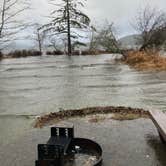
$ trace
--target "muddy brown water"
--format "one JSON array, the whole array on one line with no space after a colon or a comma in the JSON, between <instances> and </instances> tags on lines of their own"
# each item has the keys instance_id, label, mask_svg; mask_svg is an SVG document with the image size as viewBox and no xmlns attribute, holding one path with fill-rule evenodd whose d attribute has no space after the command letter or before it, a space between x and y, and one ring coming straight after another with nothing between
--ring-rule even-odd
<instances>
[{"instance_id":1,"label":"muddy brown water","mask_svg":"<svg viewBox=\"0 0 166 166\"><path fill-rule=\"evenodd\" d=\"M45 131L47 136L41 137L43 133L39 130L32 128L32 123L35 117L42 114L58 111L62 108L65 109L84 108L85 107L118 105L143 108L148 109L146 108L152 107L157 109L166 110L166 72L143 72L134 70L125 65L116 62L112 59L120 55L103 55L99 56L80 56L72 57L60 56L56 57L52 56L34 57L15 59L8 59L0 61L0 145L0 153L1 155L0 162L5 159L4 166L10 165L9 162L14 162L18 166L25 160L26 164L21 165L31 165L34 158L30 155L35 155L36 151L34 150L37 143L48 137L47 133L50 131ZM141 136L136 139L139 142L142 149L149 147L152 157L159 166L165 164L162 158L163 157L157 157L159 153L161 156L162 146L159 141L153 124L147 120L145 122L137 120L139 121L125 122L124 123L131 123L131 127L134 126L133 131L132 129L133 137L137 132L137 126L135 126L135 122L139 123L144 126L140 134L144 135L148 134L149 128L146 128L146 123L149 123L149 127L153 129L152 136L156 137L148 142L141 143ZM125 149L131 149L130 154L127 150L125 154L119 153L120 157L124 159L127 152L128 156L132 155L132 150L136 150L136 146L131 147L125 143L128 139L124 131L119 129L121 133L125 135L120 145ZM109 159L121 158L112 153L118 151L118 146L114 145L113 144L115 140L109 144L113 146L111 151L105 154L105 158ZM117 122L117 125L124 127L123 126L123 122ZM140 157L136 155L131 157L137 158L143 160L143 158L139 158ZM131 143L136 143L132 136L131 139ZM98 132L99 128L95 127L96 131L94 133ZM148 153L145 161L148 162ZM113 135L117 136L118 133L114 132ZM103 140L110 138L105 136ZM107 149L107 147L103 142L103 146ZM112 136L112 139L116 139L117 137ZM124 166L120 161L119 165ZM6 158L11 158L11 160L6 160ZM31 141L32 145L28 146ZM86 132L84 136L88 136ZM29 156L29 160L25 159ZM137 161L137 165L141 165ZM150 161L149 164L154 165ZM135 158L132 165L134 164ZM17 150L15 154L15 149Z\"/></svg>"}]
</instances>

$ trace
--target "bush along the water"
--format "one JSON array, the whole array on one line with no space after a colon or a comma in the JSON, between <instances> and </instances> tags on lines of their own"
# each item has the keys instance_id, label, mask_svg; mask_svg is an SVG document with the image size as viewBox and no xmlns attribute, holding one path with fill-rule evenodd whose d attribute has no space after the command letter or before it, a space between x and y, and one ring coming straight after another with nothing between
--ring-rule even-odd
<instances>
[{"instance_id":1,"label":"bush along the water","mask_svg":"<svg viewBox=\"0 0 166 166\"><path fill-rule=\"evenodd\" d=\"M63 55L65 53L63 51L57 50L55 51L48 51L47 50L46 55Z\"/></svg>"},{"instance_id":2,"label":"bush along the water","mask_svg":"<svg viewBox=\"0 0 166 166\"><path fill-rule=\"evenodd\" d=\"M1 51L0 54L0 61L3 57L3 55Z\"/></svg>"},{"instance_id":3,"label":"bush along the water","mask_svg":"<svg viewBox=\"0 0 166 166\"><path fill-rule=\"evenodd\" d=\"M17 51L13 51L7 54L6 56L10 58L10 57L13 58L30 57L28 56L41 56L42 54L42 52L33 50L15 50Z\"/></svg>"},{"instance_id":4,"label":"bush along the water","mask_svg":"<svg viewBox=\"0 0 166 166\"><path fill-rule=\"evenodd\" d=\"M160 55L159 52L149 51L150 50L146 51L129 51L129 52L125 54L125 58L122 59L122 61L130 66L135 68L139 70L156 70L160 71L162 70L166 70L166 57Z\"/></svg>"}]
</instances>

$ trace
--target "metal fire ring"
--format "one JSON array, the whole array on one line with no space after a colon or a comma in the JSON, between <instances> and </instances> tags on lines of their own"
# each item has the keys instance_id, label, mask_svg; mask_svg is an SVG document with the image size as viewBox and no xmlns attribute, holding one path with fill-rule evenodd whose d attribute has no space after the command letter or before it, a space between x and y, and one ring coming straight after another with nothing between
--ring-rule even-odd
<instances>
[{"instance_id":1,"label":"metal fire ring","mask_svg":"<svg viewBox=\"0 0 166 166\"><path fill-rule=\"evenodd\" d=\"M92 151L96 153L96 156L98 156L97 160L93 166L101 166L102 164L102 150L101 146L97 143L91 140L83 138L74 138L73 141L73 145L76 146L77 146L84 150L88 151Z\"/></svg>"},{"instance_id":2,"label":"metal fire ring","mask_svg":"<svg viewBox=\"0 0 166 166\"><path fill-rule=\"evenodd\" d=\"M87 154L94 153L92 154L96 156L96 159L92 166L101 166L102 164L102 150L101 146L97 143L91 140L83 138L74 138L74 127L69 128L63 127L52 127L51 130L51 136L47 143L48 144L39 144L38 147L38 159L36 162L36 166L65 166L66 161L69 160L69 156L70 157L74 159L75 154Z\"/></svg>"}]
</instances>

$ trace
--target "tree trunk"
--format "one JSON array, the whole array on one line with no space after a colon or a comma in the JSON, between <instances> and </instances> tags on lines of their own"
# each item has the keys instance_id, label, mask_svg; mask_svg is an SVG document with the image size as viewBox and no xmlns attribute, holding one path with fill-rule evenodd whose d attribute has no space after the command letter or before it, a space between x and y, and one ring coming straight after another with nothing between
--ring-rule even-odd
<instances>
[{"instance_id":1,"label":"tree trunk","mask_svg":"<svg viewBox=\"0 0 166 166\"><path fill-rule=\"evenodd\" d=\"M68 37L68 54L70 57L72 53L71 42L71 35L70 22L70 13L69 9L70 11L69 6L69 0L67 0L67 23Z\"/></svg>"},{"instance_id":2,"label":"tree trunk","mask_svg":"<svg viewBox=\"0 0 166 166\"><path fill-rule=\"evenodd\" d=\"M42 47L40 34L38 29L37 31L38 37L38 44L40 53L42 54Z\"/></svg>"},{"instance_id":3,"label":"tree trunk","mask_svg":"<svg viewBox=\"0 0 166 166\"><path fill-rule=\"evenodd\" d=\"M148 48L148 44L144 43L139 50L140 51L144 51Z\"/></svg>"},{"instance_id":4,"label":"tree trunk","mask_svg":"<svg viewBox=\"0 0 166 166\"><path fill-rule=\"evenodd\" d=\"M5 17L5 10L6 4L6 0L4 0L3 3L2 12L1 10L2 14L1 18L2 16L1 20L0 33L0 37L1 39L3 28L4 28L4 24L5 20L4 21Z\"/></svg>"}]
</instances>

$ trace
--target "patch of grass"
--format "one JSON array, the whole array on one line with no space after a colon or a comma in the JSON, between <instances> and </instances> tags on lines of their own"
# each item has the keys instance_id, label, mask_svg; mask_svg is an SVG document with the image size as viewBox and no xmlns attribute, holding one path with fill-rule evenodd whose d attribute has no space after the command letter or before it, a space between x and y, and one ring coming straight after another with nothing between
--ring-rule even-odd
<instances>
[{"instance_id":1,"label":"patch of grass","mask_svg":"<svg viewBox=\"0 0 166 166\"><path fill-rule=\"evenodd\" d=\"M160 56L158 52L146 51L129 51L127 54L126 58L122 60L125 63L139 70L160 70L158 71L166 70L166 57L164 57Z\"/></svg>"},{"instance_id":2,"label":"patch of grass","mask_svg":"<svg viewBox=\"0 0 166 166\"><path fill-rule=\"evenodd\" d=\"M129 120L133 120L141 118L148 118L150 117L146 115L134 114L131 113L127 114L115 114L110 118L114 120L124 121Z\"/></svg>"},{"instance_id":3,"label":"patch of grass","mask_svg":"<svg viewBox=\"0 0 166 166\"><path fill-rule=\"evenodd\" d=\"M5 55L6 58L19 58L23 57L36 56L40 56L43 54L39 51L33 50L16 50L14 51L13 51Z\"/></svg>"},{"instance_id":4,"label":"patch of grass","mask_svg":"<svg viewBox=\"0 0 166 166\"><path fill-rule=\"evenodd\" d=\"M123 114L121 115L128 114L138 114L140 118L145 116L149 117L149 112L145 110L136 108L126 107L119 107L109 106L107 107L93 107L80 109L70 110L65 110L48 114L37 118L34 125L35 128L40 128L50 123L51 122L55 121L59 121L71 118L78 117L84 117L88 115L94 115L98 114L103 115L107 115L111 113L112 114ZM96 121L98 120L93 120Z\"/></svg>"},{"instance_id":5,"label":"patch of grass","mask_svg":"<svg viewBox=\"0 0 166 166\"><path fill-rule=\"evenodd\" d=\"M107 118L106 117L98 115L95 116L89 119L89 122L92 123L98 123L103 121Z\"/></svg>"}]
</instances>

